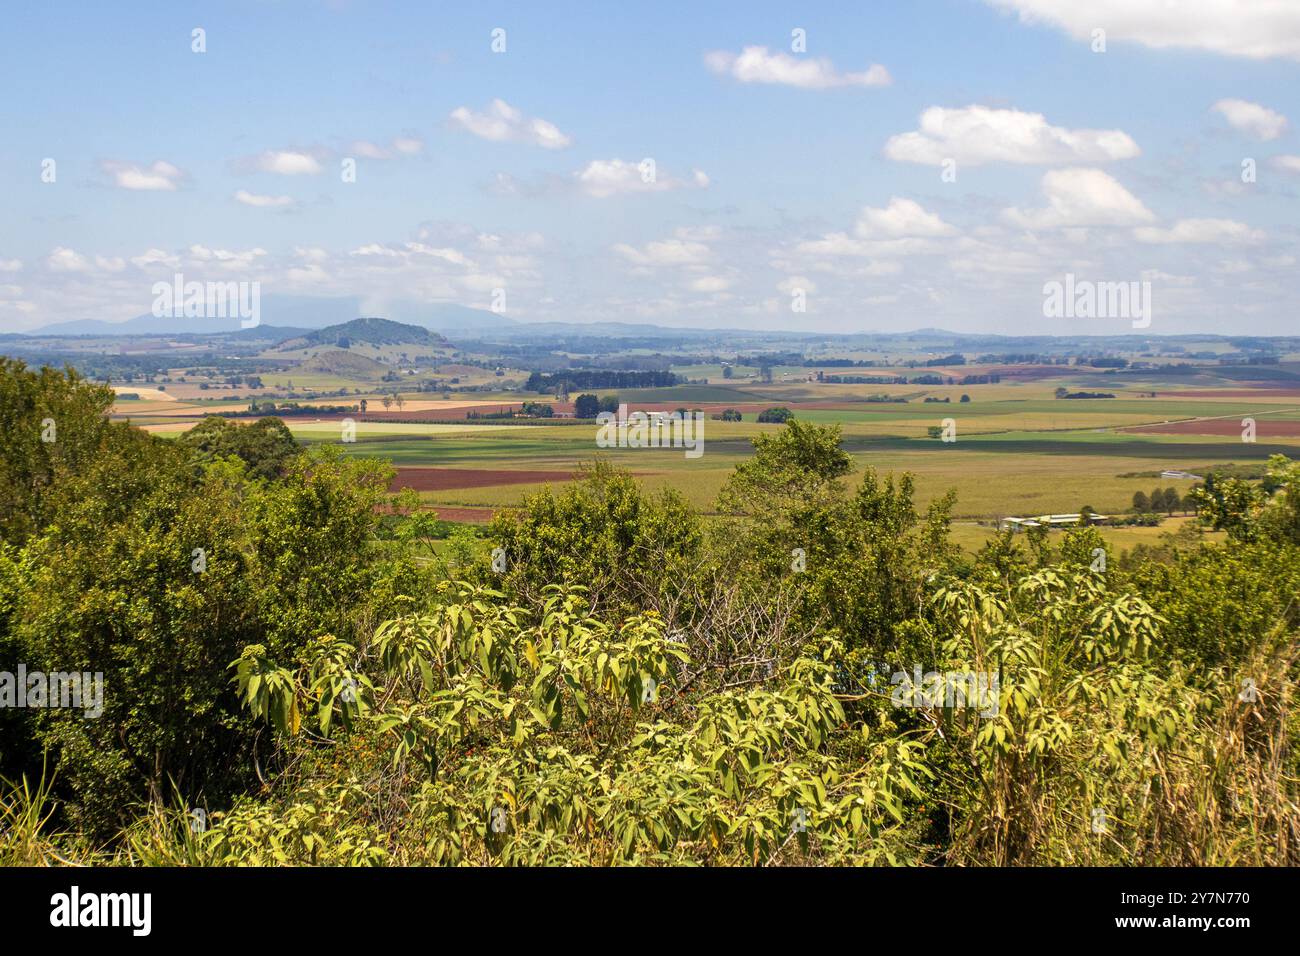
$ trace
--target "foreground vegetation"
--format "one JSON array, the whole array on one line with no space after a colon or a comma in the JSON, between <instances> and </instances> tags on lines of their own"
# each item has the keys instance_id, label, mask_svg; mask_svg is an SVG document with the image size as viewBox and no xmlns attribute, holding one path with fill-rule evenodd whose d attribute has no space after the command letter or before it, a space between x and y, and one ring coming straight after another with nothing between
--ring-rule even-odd
<instances>
[{"instance_id":1,"label":"foreground vegetation","mask_svg":"<svg viewBox=\"0 0 1300 956\"><path fill-rule=\"evenodd\" d=\"M918 508L910 476L857 475L836 426L794 420L755 437L753 455L738 462L707 511L672 490L647 491L629 473L598 463L564 491L543 490L487 527L488 548L432 549L435 521L387 495L391 466L321 445L299 452L281 426L214 424L174 442L104 418L113 395L75 376L6 361L0 372L0 421L9 442L0 463L0 671L103 672L103 716L56 708L0 709L0 862L12 864L513 864L1294 865L1300 861L1295 683L1300 581L1300 465L1276 456L1263 483L1226 477L1194 493L1198 522L1221 537L1212 544L1194 533L1118 558L1094 528L995 536L973 557L951 543L951 494ZM993 697L976 702L902 694L907 674L987 674Z\"/></svg>"}]
</instances>

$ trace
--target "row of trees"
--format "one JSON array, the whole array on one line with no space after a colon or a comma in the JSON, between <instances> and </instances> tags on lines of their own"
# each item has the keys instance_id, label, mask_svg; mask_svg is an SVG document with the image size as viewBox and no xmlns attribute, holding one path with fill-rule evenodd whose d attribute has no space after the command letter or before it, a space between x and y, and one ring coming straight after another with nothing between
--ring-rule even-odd
<instances>
[{"instance_id":1,"label":"row of trees","mask_svg":"<svg viewBox=\"0 0 1300 956\"><path fill-rule=\"evenodd\" d=\"M1171 516L1177 511L1184 510L1184 503L1175 488L1169 487L1164 489L1156 488L1148 495L1141 491L1135 492L1132 501L1132 511L1139 514L1158 513L1165 513Z\"/></svg>"}]
</instances>

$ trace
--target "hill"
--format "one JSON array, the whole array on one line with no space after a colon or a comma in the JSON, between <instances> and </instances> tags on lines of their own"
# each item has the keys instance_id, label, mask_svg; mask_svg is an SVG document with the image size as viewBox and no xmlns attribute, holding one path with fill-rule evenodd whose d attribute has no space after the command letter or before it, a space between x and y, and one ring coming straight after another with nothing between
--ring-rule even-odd
<instances>
[{"instance_id":1,"label":"hill","mask_svg":"<svg viewBox=\"0 0 1300 956\"><path fill-rule=\"evenodd\" d=\"M348 348L354 345L411 345L432 348L446 347L448 343L441 335L419 326L409 325L380 318L360 318L328 327L281 342L278 348L282 350L291 350L324 345Z\"/></svg>"},{"instance_id":2,"label":"hill","mask_svg":"<svg viewBox=\"0 0 1300 956\"><path fill-rule=\"evenodd\" d=\"M300 365L301 371L349 376L364 380L380 378L392 369L388 365L367 357L340 349L331 349L320 352Z\"/></svg>"}]
</instances>

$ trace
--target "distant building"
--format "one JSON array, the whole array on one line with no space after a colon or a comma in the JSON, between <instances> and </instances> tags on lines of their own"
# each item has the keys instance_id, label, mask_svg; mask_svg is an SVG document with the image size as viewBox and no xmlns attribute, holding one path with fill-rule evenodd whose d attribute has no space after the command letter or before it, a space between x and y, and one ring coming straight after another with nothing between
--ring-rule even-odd
<instances>
[{"instance_id":1,"label":"distant building","mask_svg":"<svg viewBox=\"0 0 1300 956\"><path fill-rule=\"evenodd\" d=\"M1174 479L1199 480L1204 480L1201 476L1178 470L1166 470L1161 473L1161 478Z\"/></svg>"},{"instance_id":2,"label":"distant building","mask_svg":"<svg viewBox=\"0 0 1300 956\"><path fill-rule=\"evenodd\" d=\"M1082 516L1079 512L1070 514L1058 514L1042 515L1034 517L1007 517L1002 519L1002 527L1017 530L1039 527L1066 527L1078 525ZM1088 518L1090 524L1099 524L1109 520L1109 516L1093 513L1089 513Z\"/></svg>"}]
</instances>

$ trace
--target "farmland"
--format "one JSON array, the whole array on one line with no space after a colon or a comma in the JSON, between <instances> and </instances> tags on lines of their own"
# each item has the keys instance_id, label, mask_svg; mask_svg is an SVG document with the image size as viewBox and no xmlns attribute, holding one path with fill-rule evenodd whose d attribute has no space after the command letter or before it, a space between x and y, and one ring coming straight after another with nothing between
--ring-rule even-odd
<instances>
[{"instance_id":1,"label":"farmland","mask_svg":"<svg viewBox=\"0 0 1300 956\"><path fill-rule=\"evenodd\" d=\"M920 503L956 490L954 538L966 549L978 548L1003 516L1075 512L1086 505L1103 514L1124 514L1136 493L1167 485L1186 495L1194 479L1159 479L1169 469L1199 474L1214 465L1262 463L1273 453L1295 455L1300 441L1300 386L1271 376L1296 373L1300 365L1281 363L1254 382L1237 367L1206 364L1177 373L1105 372L1075 365L966 365L962 376L994 375L999 381L979 384L904 385L844 384L816 381L817 368L774 366L769 381L760 381L756 367L734 365L726 378L723 365L681 365L671 370L688 383L666 388L594 389L593 394L626 404L630 411L700 410L704 415L705 455L693 460L674 448L597 448L595 422L574 420L571 396L539 396L558 418L480 420L471 416L518 410L529 397L516 390L475 391L472 398L407 396L399 406L381 404L390 393L365 380L330 379L352 406L366 399L367 413L285 417L286 424L303 445L336 444L346 455L383 458L399 469L392 489L414 488L424 505L455 521L483 523L496 511L515 507L544 485L565 485L586 462L600 458L633 472L648 489L674 487L706 514L734 466L752 454L752 439L783 427L754 420L765 407L786 406L802 421L839 426L856 471L849 479L855 485L865 469L914 475ZM118 400L113 415L165 435L178 435L208 414L246 411L247 402L140 392L142 398ZM1109 528L1103 532L1120 547L1155 540L1180 523L1172 518L1159 527ZM930 436L930 430L949 418L956 428L951 442ZM901 363L871 370L873 376L916 374ZM1060 399L1059 391L1112 394L1113 398ZM741 412L741 422L714 420L725 408ZM355 423L354 440L344 441L344 417ZM1255 422L1253 440L1243 440L1243 419Z\"/></svg>"}]
</instances>

